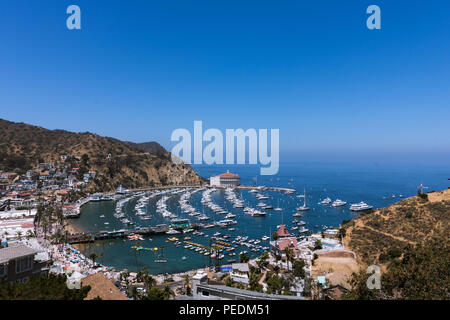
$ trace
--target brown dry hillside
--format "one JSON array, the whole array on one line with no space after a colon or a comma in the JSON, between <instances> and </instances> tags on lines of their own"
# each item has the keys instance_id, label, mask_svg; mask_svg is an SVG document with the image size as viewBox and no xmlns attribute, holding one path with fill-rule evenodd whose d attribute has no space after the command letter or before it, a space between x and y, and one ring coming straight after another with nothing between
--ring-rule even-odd
<instances>
[{"instance_id":1,"label":"brown dry hillside","mask_svg":"<svg viewBox=\"0 0 450 320\"><path fill-rule=\"evenodd\" d=\"M426 244L433 239L448 245L450 238L450 189L442 191L427 193L428 199L424 199L418 196L409 198L384 208L363 214L343 225L346 232L344 239L345 246L356 253L360 262L364 264L383 263L383 257L395 254L395 252L402 252L407 245Z\"/></svg>"},{"instance_id":2,"label":"brown dry hillside","mask_svg":"<svg viewBox=\"0 0 450 320\"><path fill-rule=\"evenodd\" d=\"M190 166L185 164L176 165L170 159L170 153L156 143L136 144L121 141L113 138L101 136L87 132L83 133L75 133L62 130L48 130L43 128L22 123L16 123L0 119L0 169L7 170L13 170L17 168L23 171L43 162L51 162L59 160L61 155L70 155L78 158L74 165L84 165L86 170L95 170L101 175L96 183L98 188L105 190L111 190L122 184L128 188L160 184L198 184L203 181Z\"/></svg>"}]
</instances>

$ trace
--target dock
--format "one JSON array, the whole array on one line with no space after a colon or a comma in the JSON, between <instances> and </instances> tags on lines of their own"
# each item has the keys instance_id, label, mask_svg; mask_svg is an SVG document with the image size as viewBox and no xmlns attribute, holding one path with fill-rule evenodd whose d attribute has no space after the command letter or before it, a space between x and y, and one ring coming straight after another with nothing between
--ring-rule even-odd
<instances>
[{"instance_id":1,"label":"dock","mask_svg":"<svg viewBox=\"0 0 450 320\"><path fill-rule=\"evenodd\" d=\"M80 233L67 236L67 242L70 244L74 244L91 243L97 241L103 240L122 239L126 238L132 235L139 235L146 236L166 234L166 232L170 229L169 225L164 227L152 227L132 229L127 229L108 231L102 231L91 233ZM189 228L196 230L203 228L204 226L200 224L192 224ZM181 231L187 228L173 228Z\"/></svg>"}]
</instances>

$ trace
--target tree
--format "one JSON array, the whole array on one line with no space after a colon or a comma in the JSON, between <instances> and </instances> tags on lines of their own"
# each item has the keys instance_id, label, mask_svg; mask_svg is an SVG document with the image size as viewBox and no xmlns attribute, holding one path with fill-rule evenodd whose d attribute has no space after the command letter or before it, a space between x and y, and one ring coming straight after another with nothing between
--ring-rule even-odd
<instances>
[{"instance_id":1,"label":"tree","mask_svg":"<svg viewBox=\"0 0 450 320\"><path fill-rule=\"evenodd\" d=\"M141 297L139 291L138 291L136 286L131 286L128 291L128 295L134 300L139 300Z\"/></svg>"},{"instance_id":2,"label":"tree","mask_svg":"<svg viewBox=\"0 0 450 320\"><path fill-rule=\"evenodd\" d=\"M448 244L441 239L437 238L415 246L409 245L403 249L403 254L399 257L399 252L395 251L393 255L395 258L388 264L387 269L381 276L381 290L374 289L372 290L368 289L366 283L370 274L363 271L352 275L351 281L352 289L345 299L386 299L419 300L450 299L450 295L448 290L450 281L450 264Z\"/></svg>"},{"instance_id":3,"label":"tree","mask_svg":"<svg viewBox=\"0 0 450 320\"><path fill-rule=\"evenodd\" d=\"M263 269L267 268L268 264L269 255L268 252L264 251L259 258L258 257L257 264L258 266Z\"/></svg>"},{"instance_id":4,"label":"tree","mask_svg":"<svg viewBox=\"0 0 450 320\"><path fill-rule=\"evenodd\" d=\"M305 273L304 269L305 263L303 259L297 259L299 260L295 260L293 264L293 272L294 276L299 278L304 279L305 275Z\"/></svg>"},{"instance_id":5,"label":"tree","mask_svg":"<svg viewBox=\"0 0 450 320\"><path fill-rule=\"evenodd\" d=\"M274 241L278 240L279 237L277 232L274 232L272 235L273 240L276 240Z\"/></svg>"},{"instance_id":6,"label":"tree","mask_svg":"<svg viewBox=\"0 0 450 320\"><path fill-rule=\"evenodd\" d=\"M340 227L339 230L338 235L340 239L340 240L342 244L343 238L345 238L346 234L346 228L342 227Z\"/></svg>"},{"instance_id":7,"label":"tree","mask_svg":"<svg viewBox=\"0 0 450 320\"><path fill-rule=\"evenodd\" d=\"M138 282L143 282L146 289L147 290L156 285L156 280L148 273L148 269L149 268L145 267L143 269L138 272L136 277Z\"/></svg>"},{"instance_id":8,"label":"tree","mask_svg":"<svg viewBox=\"0 0 450 320\"><path fill-rule=\"evenodd\" d=\"M263 292L263 286L259 283L260 277L258 274L252 272L250 275L249 280L249 288L252 292L253 291Z\"/></svg>"},{"instance_id":9,"label":"tree","mask_svg":"<svg viewBox=\"0 0 450 320\"><path fill-rule=\"evenodd\" d=\"M186 295L190 296L192 292L192 290L190 284L189 275L187 274L185 275L183 275L184 280L185 278L185 283Z\"/></svg>"},{"instance_id":10,"label":"tree","mask_svg":"<svg viewBox=\"0 0 450 320\"><path fill-rule=\"evenodd\" d=\"M365 270L361 270L361 271L357 273L353 273L350 280L351 290L348 294L343 297L346 300L371 300L380 298L379 291L377 290L369 289L367 285L367 280L370 275Z\"/></svg>"},{"instance_id":11,"label":"tree","mask_svg":"<svg viewBox=\"0 0 450 320\"><path fill-rule=\"evenodd\" d=\"M280 267L277 265L276 264L273 268L274 272L278 275L279 271L280 271Z\"/></svg>"},{"instance_id":12,"label":"tree","mask_svg":"<svg viewBox=\"0 0 450 320\"><path fill-rule=\"evenodd\" d=\"M94 252L90 254L89 257L92 261L94 266L96 265L96 260L98 257L98 255Z\"/></svg>"},{"instance_id":13,"label":"tree","mask_svg":"<svg viewBox=\"0 0 450 320\"><path fill-rule=\"evenodd\" d=\"M322 244L320 240L318 238L315 242L314 246L314 250L318 250L322 249Z\"/></svg>"},{"instance_id":14,"label":"tree","mask_svg":"<svg viewBox=\"0 0 450 320\"><path fill-rule=\"evenodd\" d=\"M273 275L266 281L267 285L267 293L276 294L280 294L282 293L283 285L282 280L279 276L275 275Z\"/></svg>"},{"instance_id":15,"label":"tree","mask_svg":"<svg viewBox=\"0 0 450 320\"><path fill-rule=\"evenodd\" d=\"M241 253L240 254L240 262L243 263L247 263L249 260L249 258L247 254L243 252Z\"/></svg>"},{"instance_id":16,"label":"tree","mask_svg":"<svg viewBox=\"0 0 450 320\"><path fill-rule=\"evenodd\" d=\"M142 296L141 300L167 300L167 293L166 291L155 286L148 290L146 295Z\"/></svg>"},{"instance_id":17,"label":"tree","mask_svg":"<svg viewBox=\"0 0 450 320\"><path fill-rule=\"evenodd\" d=\"M163 293L164 297L164 300L168 300L172 297L175 297L175 294L173 290L167 285L166 285L163 290L164 294Z\"/></svg>"},{"instance_id":18,"label":"tree","mask_svg":"<svg viewBox=\"0 0 450 320\"><path fill-rule=\"evenodd\" d=\"M292 249L288 247L287 247L282 251L284 252L286 256L287 265L288 271L289 269L289 262L291 262L292 261L294 257L294 253Z\"/></svg>"},{"instance_id":19,"label":"tree","mask_svg":"<svg viewBox=\"0 0 450 320\"><path fill-rule=\"evenodd\" d=\"M233 287L234 283L234 281L231 276L228 276L225 280L225 284L226 286Z\"/></svg>"},{"instance_id":20,"label":"tree","mask_svg":"<svg viewBox=\"0 0 450 320\"><path fill-rule=\"evenodd\" d=\"M90 290L90 286L84 286L79 289L69 289L66 283L67 279L65 275L60 275L50 274L48 275L42 275L39 277L31 277L25 282L15 282L9 283L2 279L0 279L0 300L83 300L87 295Z\"/></svg>"}]
</instances>

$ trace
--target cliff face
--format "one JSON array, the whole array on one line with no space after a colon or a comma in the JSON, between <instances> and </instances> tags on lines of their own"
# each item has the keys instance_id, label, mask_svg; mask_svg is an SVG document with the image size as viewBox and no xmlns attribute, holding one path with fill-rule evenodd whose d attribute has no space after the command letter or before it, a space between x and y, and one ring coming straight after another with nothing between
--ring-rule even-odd
<instances>
[{"instance_id":1,"label":"cliff face","mask_svg":"<svg viewBox=\"0 0 450 320\"><path fill-rule=\"evenodd\" d=\"M377 263L381 265L391 257L397 255L404 250L407 246L426 245L434 241L439 241L444 244L448 244L450 229L450 189L429 193L422 197L417 196L409 198L384 208L363 214L342 225L346 232L344 239L344 244L358 255L359 260L365 264L372 264Z\"/></svg>"},{"instance_id":2,"label":"cliff face","mask_svg":"<svg viewBox=\"0 0 450 320\"><path fill-rule=\"evenodd\" d=\"M95 182L95 187L105 190L111 190L122 184L128 188L166 184L199 184L203 181L190 166L185 164L174 164L170 158L170 153L155 142L138 144L123 141L90 133L74 133L62 130L48 130L43 128L22 123L15 123L0 119L0 169L11 170L18 169L22 171L32 168L39 163L59 161L63 155L73 156L69 163L87 170L98 171L98 178Z\"/></svg>"}]
</instances>

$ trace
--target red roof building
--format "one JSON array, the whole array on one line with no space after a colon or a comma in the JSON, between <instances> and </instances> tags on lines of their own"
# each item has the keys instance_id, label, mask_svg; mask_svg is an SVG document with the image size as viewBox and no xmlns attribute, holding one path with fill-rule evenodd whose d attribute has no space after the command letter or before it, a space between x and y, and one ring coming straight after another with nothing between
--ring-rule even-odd
<instances>
[{"instance_id":1,"label":"red roof building","mask_svg":"<svg viewBox=\"0 0 450 320\"><path fill-rule=\"evenodd\" d=\"M286 237L290 237L290 234L285 227L285 225L283 224L278 227L277 234L279 238Z\"/></svg>"},{"instance_id":2,"label":"red roof building","mask_svg":"<svg viewBox=\"0 0 450 320\"><path fill-rule=\"evenodd\" d=\"M210 185L212 186L227 187L234 187L238 185L239 185L239 179L240 179L239 175L231 173L228 170L227 172L219 175L210 177Z\"/></svg>"},{"instance_id":3,"label":"red roof building","mask_svg":"<svg viewBox=\"0 0 450 320\"><path fill-rule=\"evenodd\" d=\"M298 245L298 243L296 237L286 237L279 239L276 241L271 242L271 250L274 254L282 256L285 254L284 251L286 248L290 248L296 256L299 250Z\"/></svg>"}]
</instances>

